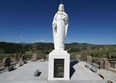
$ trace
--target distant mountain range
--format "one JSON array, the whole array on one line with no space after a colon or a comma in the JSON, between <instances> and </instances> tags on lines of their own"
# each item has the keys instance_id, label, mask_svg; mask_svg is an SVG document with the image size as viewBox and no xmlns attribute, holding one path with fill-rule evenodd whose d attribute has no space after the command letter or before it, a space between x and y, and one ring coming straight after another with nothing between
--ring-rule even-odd
<instances>
[{"instance_id":1,"label":"distant mountain range","mask_svg":"<svg viewBox=\"0 0 116 83\"><path fill-rule=\"evenodd\" d=\"M106 57L110 59L112 58L116 58L116 45L98 45L86 43L69 43L65 44L65 50L67 50L70 54L72 58L75 58L77 54L81 54L86 60L86 56L89 55L96 57ZM5 54L10 54L14 53L12 54L17 53L15 54L19 53L28 55L32 56L34 52L35 53L38 54L40 56L45 56L49 54L54 48L54 47L53 43L45 43L41 42L33 43L14 43L4 42L0 42L0 56L4 55Z\"/></svg>"},{"instance_id":2,"label":"distant mountain range","mask_svg":"<svg viewBox=\"0 0 116 83\"><path fill-rule=\"evenodd\" d=\"M18 51L22 51L22 49L30 50L28 49L31 48L37 47L37 49L44 49L42 50L47 49L53 49L53 43L43 43L39 42L35 43L14 43L4 42L0 42L0 53L13 53ZM86 43L67 43L65 47L67 49L73 49L80 50L95 49L100 49L104 48L107 49L113 47L111 48L116 48L116 45L98 45Z\"/></svg>"}]
</instances>

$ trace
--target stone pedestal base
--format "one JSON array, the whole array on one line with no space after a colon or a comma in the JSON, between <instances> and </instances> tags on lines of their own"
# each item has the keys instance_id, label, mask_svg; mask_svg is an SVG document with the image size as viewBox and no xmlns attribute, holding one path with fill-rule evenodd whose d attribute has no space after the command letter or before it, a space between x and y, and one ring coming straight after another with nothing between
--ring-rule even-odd
<instances>
[{"instance_id":1,"label":"stone pedestal base","mask_svg":"<svg viewBox=\"0 0 116 83\"><path fill-rule=\"evenodd\" d=\"M68 51L61 50L53 50L49 55L48 70L48 80L69 80L70 78L70 54L66 52Z\"/></svg>"}]
</instances>

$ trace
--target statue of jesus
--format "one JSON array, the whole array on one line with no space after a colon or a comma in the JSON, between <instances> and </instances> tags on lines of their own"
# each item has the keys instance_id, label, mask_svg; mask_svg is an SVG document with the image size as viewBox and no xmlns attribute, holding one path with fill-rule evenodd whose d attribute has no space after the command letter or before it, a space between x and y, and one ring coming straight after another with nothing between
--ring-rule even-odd
<instances>
[{"instance_id":1,"label":"statue of jesus","mask_svg":"<svg viewBox=\"0 0 116 83\"><path fill-rule=\"evenodd\" d=\"M54 46L55 50L64 50L64 45L67 34L68 26L68 16L65 12L64 9L64 5L62 4L60 4L58 10L58 11L55 15L53 21L53 32L54 42Z\"/></svg>"}]
</instances>

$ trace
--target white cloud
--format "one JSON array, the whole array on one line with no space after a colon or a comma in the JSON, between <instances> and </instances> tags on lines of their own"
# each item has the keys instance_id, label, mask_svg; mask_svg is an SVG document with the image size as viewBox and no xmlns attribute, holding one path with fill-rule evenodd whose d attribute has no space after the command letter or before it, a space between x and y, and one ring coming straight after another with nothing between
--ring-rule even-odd
<instances>
[{"instance_id":1,"label":"white cloud","mask_svg":"<svg viewBox=\"0 0 116 83\"><path fill-rule=\"evenodd\" d=\"M37 40L34 42L46 42L43 40Z\"/></svg>"},{"instance_id":2,"label":"white cloud","mask_svg":"<svg viewBox=\"0 0 116 83\"><path fill-rule=\"evenodd\" d=\"M40 42L44 42L44 40L40 40Z\"/></svg>"}]
</instances>

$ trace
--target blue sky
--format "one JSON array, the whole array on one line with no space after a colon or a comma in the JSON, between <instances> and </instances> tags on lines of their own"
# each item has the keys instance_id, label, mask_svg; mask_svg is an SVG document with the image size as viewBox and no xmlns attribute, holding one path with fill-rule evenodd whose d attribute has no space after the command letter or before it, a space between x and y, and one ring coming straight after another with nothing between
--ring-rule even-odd
<instances>
[{"instance_id":1,"label":"blue sky","mask_svg":"<svg viewBox=\"0 0 116 83\"><path fill-rule=\"evenodd\" d=\"M18 42L16 43L24 42L28 43L39 42L51 42L53 41L52 34L52 22L54 15L57 11L58 6L61 2L64 4L66 13L69 15L69 26L68 33L67 37L66 42L78 42L83 43L102 44L116 44L116 0L0 0L0 41L13 42Z\"/></svg>"}]
</instances>

